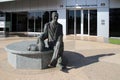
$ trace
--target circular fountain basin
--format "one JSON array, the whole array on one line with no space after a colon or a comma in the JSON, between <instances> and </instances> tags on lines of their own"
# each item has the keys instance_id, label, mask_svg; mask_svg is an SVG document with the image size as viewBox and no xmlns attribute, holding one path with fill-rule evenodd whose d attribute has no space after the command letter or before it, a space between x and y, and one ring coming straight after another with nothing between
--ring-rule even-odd
<instances>
[{"instance_id":1,"label":"circular fountain basin","mask_svg":"<svg viewBox=\"0 0 120 80\"><path fill-rule=\"evenodd\" d=\"M6 52L7 50L8 57L8 61L14 68L19 69L43 69L47 68L48 64L49 64L52 57L53 51L54 50L39 51L30 51L27 49L30 44L36 44L36 41L20 41L22 42L18 42L10 44L5 47Z\"/></svg>"}]
</instances>

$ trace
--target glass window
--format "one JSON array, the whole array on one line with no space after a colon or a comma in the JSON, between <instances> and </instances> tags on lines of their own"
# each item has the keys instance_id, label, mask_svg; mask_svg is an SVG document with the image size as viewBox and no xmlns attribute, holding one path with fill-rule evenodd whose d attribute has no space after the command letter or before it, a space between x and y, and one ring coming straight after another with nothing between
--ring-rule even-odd
<instances>
[{"instance_id":1,"label":"glass window","mask_svg":"<svg viewBox=\"0 0 120 80\"><path fill-rule=\"evenodd\" d=\"M90 10L90 35L97 35L97 10Z\"/></svg>"},{"instance_id":2,"label":"glass window","mask_svg":"<svg viewBox=\"0 0 120 80\"><path fill-rule=\"evenodd\" d=\"M88 10L85 10L83 11L84 17L83 21L84 20L83 26L84 24L84 34L88 34Z\"/></svg>"},{"instance_id":3,"label":"glass window","mask_svg":"<svg viewBox=\"0 0 120 80\"><path fill-rule=\"evenodd\" d=\"M9 27L10 31L15 32L26 32L27 30L27 12L14 12L12 13L6 13L6 27Z\"/></svg>"},{"instance_id":4,"label":"glass window","mask_svg":"<svg viewBox=\"0 0 120 80\"><path fill-rule=\"evenodd\" d=\"M10 31L17 32L21 32L25 31L32 32L42 32L44 28L44 25L52 19L52 12L58 12L56 11L40 11L42 12L39 11L37 12L18 12L6 13L6 20L5 18L6 22L6 31L8 28L8 32L10 29Z\"/></svg>"},{"instance_id":5,"label":"glass window","mask_svg":"<svg viewBox=\"0 0 120 80\"><path fill-rule=\"evenodd\" d=\"M81 34L81 10L77 10L76 13L76 32L77 34Z\"/></svg>"},{"instance_id":6,"label":"glass window","mask_svg":"<svg viewBox=\"0 0 120 80\"><path fill-rule=\"evenodd\" d=\"M110 35L108 36L113 37L120 37L120 8L115 9L115 8L111 9L110 10L110 26L109 30L110 28L109 32L111 33L109 33Z\"/></svg>"},{"instance_id":7,"label":"glass window","mask_svg":"<svg viewBox=\"0 0 120 80\"><path fill-rule=\"evenodd\" d=\"M46 12L43 12L42 18L43 16L43 21L42 25L43 23L42 32L44 29L45 24L49 22L50 20L49 21L50 16L49 15L49 11L44 11Z\"/></svg>"},{"instance_id":8,"label":"glass window","mask_svg":"<svg viewBox=\"0 0 120 80\"><path fill-rule=\"evenodd\" d=\"M4 13L0 11L0 17L5 17L5 14Z\"/></svg>"},{"instance_id":9,"label":"glass window","mask_svg":"<svg viewBox=\"0 0 120 80\"><path fill-rule=\"evenodd\" d=\"M12 13L12 32L17 32L17 27L16 29L17 21L17 14L16 13Z\"/></svg>"},{"instance_id":10,"label":"glass window","mask_svg":"<svg viewBox=\"0 0 120 80\"><path fill-rule=\"evenodd\" d=\"M28 24L29 22L28 27L28 31L30 32L34 32L34 17L35 19L34 14L36 13L32 12L29 12L28 15Z\"/></svg>"},{"instance_id":11,"label":"glass window","mask_svg":"<svg viewBox=\"0 0 120 80\"><path fill-rule=\"evenodd\" d=\"M6 24L6 30L5 28L6 32L9 32L11 29L11 13L6 13L6 22L5 26Z\"/></svg>"},{"instance_id":12,"label":"glass window","mask_svg":"<svg viewBox=\"0 0 120 80\"><path fill-rule=\"evenodd\" d=\"M16 27L18 32L26 32L27 30L27 12L20 12L16 13L17 15L17 23Z\"/></svg>"},{"instance_id":13,"label":"glass window","mask_svg":"<svg viewBox=\"0 0 120 80\"><path fill-rule=\"evenodd\" d=\"M68 30L67 28L68 31L66 32L69 34L74 34L74 10L68 10L67 13L67 19L68 17L67 21L68 19L67 23L68 27L67 25Z\"/></svg>"},{"instance_id":14,"label":"glass window","mask_svg":"<svg viewBox=\"0 0 120 80\"><path fill-rule=\"evenodd\" d=\"M41 28L41 18L42 20L41 12L36 12L35 15L35 32L41 32L42 31Z\"/></svg>"}]
</instances>

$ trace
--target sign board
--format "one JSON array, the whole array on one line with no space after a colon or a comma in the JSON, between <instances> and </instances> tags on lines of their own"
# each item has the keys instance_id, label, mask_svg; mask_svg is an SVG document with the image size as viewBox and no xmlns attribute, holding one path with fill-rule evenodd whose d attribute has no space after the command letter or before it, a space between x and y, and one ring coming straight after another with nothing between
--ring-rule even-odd
<instances>
[{"instance_id":1,"label":"sign board","mask_svg":"<svg viewBox=\"0 0 120 80\"><path fill-rule=\"evenodd\" d=\"M69 5L65 7L72 7L70 8L75 7L82 7L80 8L84 7L82 8L87 7L97 7L97 4L89 5L81 5L75 4L77 5Z\"/></svg>"}]
</instances>

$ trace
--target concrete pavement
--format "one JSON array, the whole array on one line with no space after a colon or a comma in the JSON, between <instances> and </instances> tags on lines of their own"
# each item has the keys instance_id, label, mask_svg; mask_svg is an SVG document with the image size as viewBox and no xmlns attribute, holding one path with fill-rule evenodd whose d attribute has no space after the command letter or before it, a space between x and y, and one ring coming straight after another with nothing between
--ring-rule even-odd
<instances>
[{"instance_id":1,"label":"concrete pavement","mask_svg":"<svg viewBox=\"0 0 120 80\"><path fill-rule=\"evenodd\" d=\"M68 59L68 63L66 71L67 73L60 71L58 67L49 69L41 70L22 70L14 69L7 61L7 53L4 49L5 46L11 43L27 40L36 40L36 38L32 38L22 37L23 38L17 37L11 37L9 38L0 38L0 80L120 80L120 45L109 44L107 43L94 42L77 40L68 40L64 39L65 50L64 55Z\"/></svg>"}]
</instances>

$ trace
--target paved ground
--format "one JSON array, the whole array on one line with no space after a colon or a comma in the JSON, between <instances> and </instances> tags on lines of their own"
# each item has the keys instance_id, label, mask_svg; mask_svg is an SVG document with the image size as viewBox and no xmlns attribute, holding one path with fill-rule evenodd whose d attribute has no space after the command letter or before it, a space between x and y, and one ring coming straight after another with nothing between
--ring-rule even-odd
<instances>
[{"instance_id":1,"label":"paved ground","mask_svg":"<svg viewBox=\"0 0 120 80\"><path fill-rule=\"evenodd\" d=\"M18 42L18 41L31 40L36 39L34 38L23 38L15 37L13 38L9 38L3 39L5 38L0 38L0 80L120 80L120 45L116 45L105 43L94 42L75 40L64 40L65 44L65 50L64 54L67 58L68 59L68 63L66 72L69 72L67 73L63 72L58 69L60 68L56 68L41 70L22 70L14 69L7 61L7 54L5 50L4 49L5 46L11 43Z\"/></svg>"}]
</instances>

